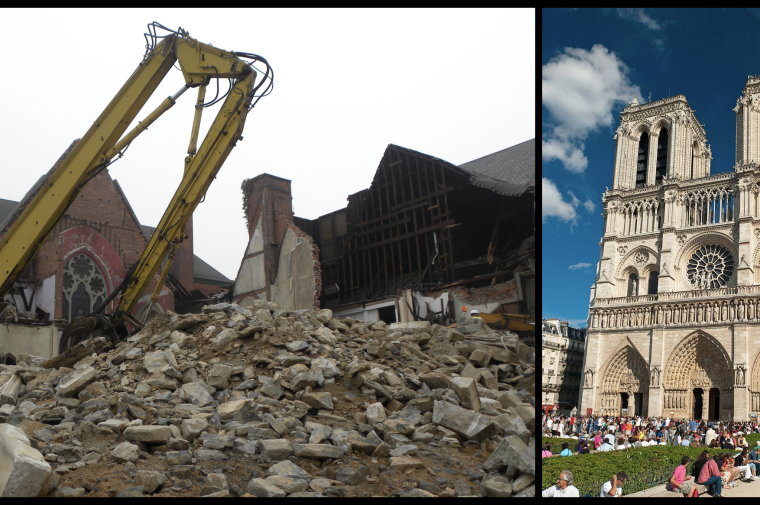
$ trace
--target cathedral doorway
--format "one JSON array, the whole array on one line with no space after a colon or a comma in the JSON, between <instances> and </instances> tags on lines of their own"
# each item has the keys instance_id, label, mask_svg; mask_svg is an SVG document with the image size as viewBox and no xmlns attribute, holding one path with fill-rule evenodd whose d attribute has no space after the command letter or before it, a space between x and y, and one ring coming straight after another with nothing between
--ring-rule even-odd
<instances>
[{"instance_id":1,"label":"cathedral doorway","mask_svg":"<svg viewBox=\"0 0 760 505\"><path fill-rule=\"evenodd\" d=\"M620 401L621 408L621 412L626 412L626 410L630 416L631 412L629 408L629 397L628 393L621 393L621 403Z\"/></svg>"},{"instance_id":2,"label":"cathedral doorway","mask_svg":"<svg viewBox=\"0 0 760 505\"><path fill-rule=\"evenodd\" d=\"M702 388L695 388L693 391L693 404L694 406L692 416L693 419L702 419L703 403L703 396L704 392Z\"/></svg>"},{"instance_id":3,"label":"cathedral doorway","mask_svg":"<svg viewBox=\"0 0 760 505\"><path fill-rule=\"evenodd\" d=\"M718 388L711 388L709 394L709 420L720 420L720 392Z\"/></svg>"}]
</instances>

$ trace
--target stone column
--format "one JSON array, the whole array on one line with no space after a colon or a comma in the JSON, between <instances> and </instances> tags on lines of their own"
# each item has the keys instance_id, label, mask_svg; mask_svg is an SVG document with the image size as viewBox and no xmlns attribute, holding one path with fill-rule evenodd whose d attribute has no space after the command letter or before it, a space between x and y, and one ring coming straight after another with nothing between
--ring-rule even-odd
<instances>
[{"instance_id":1,"label":"stone column","mask_svg":"<svg viewBox=\"0 0 760 505\"><path fill-rule=\"evenodd\" d=\"M706 420L708 418L709 412L709 394L703 389L702 394L701 392L702 398L702 420Z\"/></svg>"},{"instance_id":2,"label":"stone column","mask_svg":"<svg viewBox=\"0 0 760 505\"><path fill-rule=\"evenodd\" d=\"M654 185L656 181L656 164L657 152L658 134L649 134L649 144L647 165L646 178L646 185Z\"/></svg>"}]
</instances>

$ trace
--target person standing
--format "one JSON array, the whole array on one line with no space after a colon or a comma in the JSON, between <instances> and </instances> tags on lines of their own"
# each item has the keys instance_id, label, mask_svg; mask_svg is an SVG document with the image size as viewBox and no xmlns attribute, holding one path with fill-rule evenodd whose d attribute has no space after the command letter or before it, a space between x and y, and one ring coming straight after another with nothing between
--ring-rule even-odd
<instances>
[{"instance_id":1,"label":"person standing","mask_svg":"<svg viewBox=\"0 0 760 505\"><path fill-rule=\"evenodd\" d=\"M572 485L573 481L573 477L571 472L567 470L561 472L555 485L547 489L542 492L542 497L579 497L578 489Z\"/></svg>"},{"instance_id":2,"label":"person standing","mask_svg":"<svg viewBox=\"0 0 760 505\"><path fill-rule=\"evenodd\" d=\"M712 426L710 424L709 428L706 433L705 438L705 445L708 446L710 445L712 441L716 439L717 435L715 431Z\"/></svg>"},{"instance_id":3,"label":"person standing","mask_svg":"<svg viewBox=\"0 0 760 505\"><path fill-rule=\"evenodd\" d=\"M626 480L627 476L625 472L617 472L619 473L613 474L612 479L604 483L601 488L600 497L618 497L622 496L622 487Z\"/></svg>"}]
</instances>

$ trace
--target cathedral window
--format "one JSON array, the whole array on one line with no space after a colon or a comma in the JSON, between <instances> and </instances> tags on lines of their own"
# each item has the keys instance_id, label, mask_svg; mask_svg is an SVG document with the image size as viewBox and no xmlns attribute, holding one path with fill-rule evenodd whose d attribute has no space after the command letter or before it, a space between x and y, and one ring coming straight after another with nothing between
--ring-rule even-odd
<instances>
[{"instance_id":1,"label":"cathedral window","mask_svg":"<svg viewBox=\"0 0 760 505\"><path fill-rule=\"evenodd\" d=\"M656 177L655 184L661 184L666 174L667 168L668 135L668 130L664 127L660 132L658 138L656 165Z\"/></svg>"},{"instance_id":2,"label":"cathedral window","mask_svg":"<svg viewBox=\"0 0 760 505\"><path fill-rule=\"evenodd\" d=\"M632 273L629 277L628 282L627 296L637 296L638 292L638 276L636 273Z\"/></svg>"},{"instance_id":3,"label":"cathedral window","mask_svg":"<svg viewBox=\"0 0 760 505\"><path fill-rule=\"evenodd\" d=\"M646 173L648 162L649 136L647 132L643 132L639 141L638 155L636 175L636 188L644 187L646 180Z\"/></svg>"},{"instance_id":4,"label":"cathedral window","mask_svg":"<svg viewBox=\"0 0 760 505\"><path fill-rule=\"evenodd\" d=\"M717 288L725 286L732 275L734 268L734 260L732 255L725 247L718 245L706 245L695 251L689 261L687 267L687 276L691 285L695 288L708 289L713 288Z\"/></svg>"},{"instance_id":5,"label":"cathedral window","mask_svg":"<svg viewBox=\"0 0 760 505\"><path fill-rule=\"evenodd\" d=\"M105 280L99 268L88 255L81 253L71 258L65 265L63 271L63 318L70 321L74 318L87 315L107 297Z\"/></svg>"},{"instance_id":6,"label":"cathedral window","mask_svg":"<svg viewBox=\"0 0 760 505\"><path fill-rule=\"evenodd\" d=\"M657 294L658 286L658 278L659 272L655 271L652 271L649 276L648 287L648 294Z\"/></svg>"}]
</instances>

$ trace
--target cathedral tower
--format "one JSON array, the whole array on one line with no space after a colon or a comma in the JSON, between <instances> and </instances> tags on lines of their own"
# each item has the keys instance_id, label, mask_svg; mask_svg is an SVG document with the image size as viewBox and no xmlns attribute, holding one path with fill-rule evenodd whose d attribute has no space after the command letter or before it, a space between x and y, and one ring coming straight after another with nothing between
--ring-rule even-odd
<instances>
[{"instance_id":1,"label":"cathedral tower","mask_svg":"<svg viewBox=\"0 0 760 505\"><path fill-rule=\"evenodd\" d=\"M760 163L760 76L749 76L741 96L738 100L736 106L733 110L736 114L736 153L735 158L737 166L745 165L753 162L757 164Z\"/></svg>"}]
</instances>

